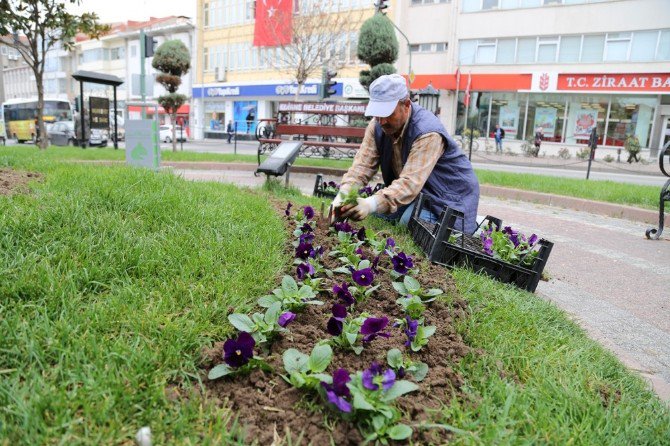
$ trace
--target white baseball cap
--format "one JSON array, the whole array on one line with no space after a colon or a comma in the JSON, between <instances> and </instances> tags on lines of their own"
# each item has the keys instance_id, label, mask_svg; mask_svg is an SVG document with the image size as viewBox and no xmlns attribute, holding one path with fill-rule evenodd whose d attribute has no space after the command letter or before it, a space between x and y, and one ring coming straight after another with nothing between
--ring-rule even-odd
<instances>
[{"instance_id":1,"label":"white baseball cap","mask_svg":"<svg viewBox=\"0 0 670 446\"><path fill-rule=\"evenodd\" d=\"M382 117L387 117L391 115L395 109L399 101L407 97L408 93L407 84L405 78L398 74L382 75L374 81L369 88L369 93L370 99L365 111L365 116Z\"/></svg>"}]
</instances>

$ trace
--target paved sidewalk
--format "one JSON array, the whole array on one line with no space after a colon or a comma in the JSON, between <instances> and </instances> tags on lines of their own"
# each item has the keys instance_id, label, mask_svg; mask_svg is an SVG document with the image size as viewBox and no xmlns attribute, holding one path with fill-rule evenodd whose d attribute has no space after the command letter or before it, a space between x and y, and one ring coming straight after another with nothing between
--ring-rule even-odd
<instances>
[{"instance_id":1,"label":"paved sidewalk","mask_svg":"<svg viewBox=\"0 0 670 446\"><path fill-rule=\"evenodd\" d=\"M528 233L534 232L555 243L546 270L552 278L549 282L540 282L537 295L554 303L570 314L587 332L615 354L630 368L637 371L650 382L656 392L666 401L670 401L670 303L667 298L670 287L670 233L665 231L660 241L649 241L643 236L648 224L524 201L483 196L480 202L479 215L489 214L501 218L503 222ZM254 176L252 170L175 169L174 173L193 180L230 182L240 186L259 186L266 180L264 175ZM291 185L299 187L304 193L311 194L314 184L314 174L291 173ZM325 179L340 180L340 173ZM254 169L244 165L244 169Z\"/></svg>"}]
</instances>

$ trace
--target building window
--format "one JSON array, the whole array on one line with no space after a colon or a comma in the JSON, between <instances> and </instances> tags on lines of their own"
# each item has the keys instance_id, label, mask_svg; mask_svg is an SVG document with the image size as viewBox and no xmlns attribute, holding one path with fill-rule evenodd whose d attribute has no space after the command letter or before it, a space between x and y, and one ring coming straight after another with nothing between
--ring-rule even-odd
<instances>
[{"instance_id":1,"label":"building window","mask_svg":"<svg viewBox=\"0 0 670 446\"><path fill-rule=\"evenodd\" d=\"M537 38L518 38L517 55L517 63L535 63L536 43Z\"/></svg>"},{"instance_id":2,"label":"building window","mask_svg":"<svg viewBox=\"0 0 670 446\"><path fill-rule=\"evenodd\" d=\"M555 63L557 55L558 49L558 37L538 37L537 62L542 63Z\"/></svg>"},{"instance_id":3,"label":"building window","mask_svg":"<svg viewBox=\"0 0 670 446\"><path fill-rule=\"evenodd\" d=\"M501 64L513 64L515 59L516 45L516 39L499 39L497 45L496 63Z\"/></svg>"},{"instance_id":4,"label":"building window","mask_svg":"<svg viewBox=\"0 0 670 446\"><path fill-rule=\"evenodd\" d=\"M656 58L658 60L666 61L670 60L670 30L662 30L660 34L657 51Z\"/></svg>"},{"instance_id":5,"label":"building window","mask_svg":"<svg viewBox=\"0 0 670 446\"><path fill-rule=\"evenodd\" d=\"M482 8L483 10L496 9L499 7L499 0L483 0L482 4Z\"/></svg>"},{"instance_id":6,"label":"building window","mask_svg":"<svg viewBox=\"0 0 670 446\"><path fill-rule=\"evenodd\" d=\"M203 6L203 10L204 26L207 27L208 27L210 23L209 16L209 3L205 2Z\"/></svg>"},{"instance_id":7,"label":"building window","mask_svg":"<svg viewBox=\"0 0 670 446\"><path fill-rule=\"evenodd\" d=\"M475 57L475 64L485 64L494 63L495 59L496 45L496 39L483 39L478 41Z\"/></svg>"},{"instance_id":8,"label":"building window","mask_svg":"<svg viewBox=\"0 0 670 446\"><path fill-rule=\"evenodd\" d=\"M581 62L603 62L603 54L605 42L605 37L602 35L585 35L583 39L581 58Z\"/></svg>"},{"instance_id":9,"label":"building window","mask_svg":"<svg viewBox=\"0 0 670 446\"><path fill-rule=\"evenodd\" d=\"M629 47L631 39L631 32L625 32L623 33L608 33L606 39L605 53L604 60L607 62L620 61L624 61L628 60Z\"/></svg>"},{"instance_id":10,"label":"building window","mask_svg":"<svg viewBox=\"0 0 670 446\"><path fill-rule=\"evenodd\" d=\"M559 62L568 63L575 63L579 62L580 51L581 47L582 36L562 36L560 40Z\"/></svg>"},{"instance_id":11,"label":"building window","mask_svg":"<svg viewBox=\"0 0 670 446\"><path fill-rule=\"evenodd\" d=\"M625 141L628 136L636 136L642 147L648 147L656 102L656 98L645 96L638 97L613 95L611 98L610 113L608 121L606 145L621 147L624 145Z\"/></svg>"},{"instance_id":12,"label":"building window","mask_svg":"<svg viewBox=\"0 0 670 446\"><path fill-rule=\"evenodd\" d=\"M653 61L655 55L659 33L658 31L645 31L641 32L634 32L630 53L630 60L638 62L647 61Z\"/></svg>"},{"instance_id":13,"label":"building window","mask_svg":"<svg viewBox=\"0 0 670 446\"><path fill-rule=\"evenodd\" d=\"M132 58L138 57L137 56L137 49L138 49L137 45L131 45L130 48L130 54Z\"/></svg>"},{"instance_id":14,"label":"building window","mask_svg":"<svg viewBox=\"0 0 670 446\"><path fill-rule=\"evenodd\" d=\"M210 68L209 49L208 48L204 48L203 51L203 67L205 71L208 71Z\"/></svg>"}]
</instances>

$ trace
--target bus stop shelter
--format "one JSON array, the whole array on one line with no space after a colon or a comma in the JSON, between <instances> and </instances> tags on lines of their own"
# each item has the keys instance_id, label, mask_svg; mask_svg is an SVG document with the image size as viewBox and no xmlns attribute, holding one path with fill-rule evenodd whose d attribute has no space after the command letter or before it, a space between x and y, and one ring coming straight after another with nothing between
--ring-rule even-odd
<instances>
[{"instance_id":1,"label":"bus stop shelter","mask_svg":"<svg viewBox=\"0 0 670 446\"><path fill-rule=\"evenodd\" d=\"M112 86L113 88L114 125L114 148L118 150L118 134L117 111L117 87L125 82L117 76L89 71L79 70L71 76L80 83L80 119L82 140L85 139L84 135L86 135L85 131L84 108L84 104L83 85L85 82Z\"/></svg>"}]
</instances>

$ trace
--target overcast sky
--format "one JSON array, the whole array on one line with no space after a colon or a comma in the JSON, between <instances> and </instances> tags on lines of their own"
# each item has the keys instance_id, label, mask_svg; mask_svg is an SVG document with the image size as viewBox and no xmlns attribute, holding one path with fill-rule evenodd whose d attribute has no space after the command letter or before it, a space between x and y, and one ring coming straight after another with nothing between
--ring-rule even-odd
<instances>
[{"instance_id":1,"label":"overcast sky","mask_svg":"<svg viewBox=\"0 0 670 446\"><path fill-rule=\"evenodd\" d=\"M124 22L130 20L140 21L147 20L150 16L157 17L163 17L173 15L181 15L195 18L196 0L82 0L81 6L70 6L68 9L75 13L90 12L96 12L103 23L116 22Z\"/></svg>"}]
</instances>

